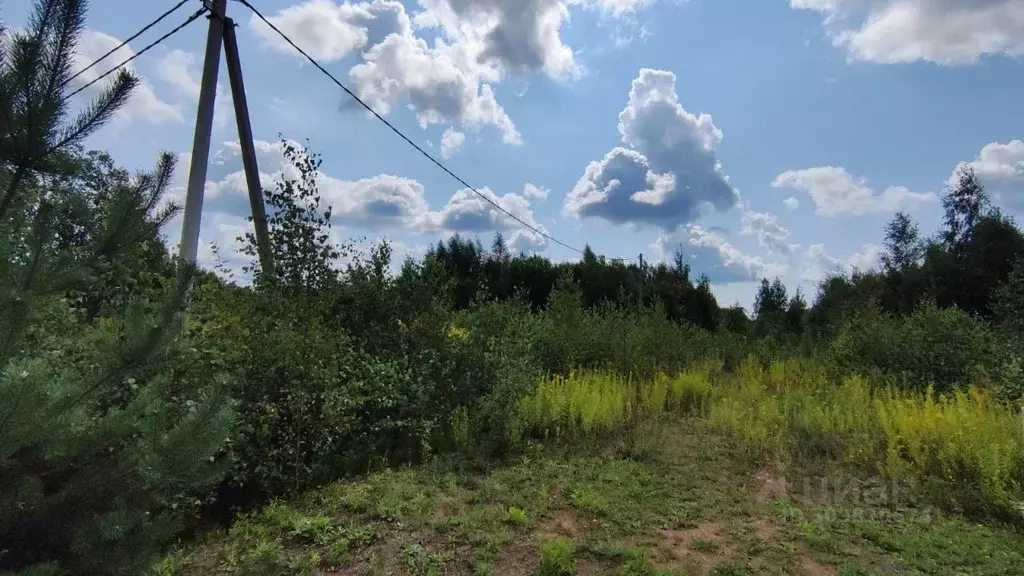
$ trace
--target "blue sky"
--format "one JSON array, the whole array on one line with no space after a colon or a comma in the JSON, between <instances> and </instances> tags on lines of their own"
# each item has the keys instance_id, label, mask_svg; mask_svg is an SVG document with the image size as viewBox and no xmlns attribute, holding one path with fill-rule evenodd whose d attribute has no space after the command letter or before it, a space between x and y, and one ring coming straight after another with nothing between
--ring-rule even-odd
<instances>
[{"instance_id":1,"label":"blue sky","mask_svg":"<svg viewBox=\"0 0 1024 576\"><path fill-rule=\"evenodd\" d=\"M722 304L751 303L757 278L774 275L814 296L814 282L830 270L872 266L877 258L884 224L897 209L910 212L928 234L938 228L941 190L961 161L974 165L1002 208L1015 215L1024 205L1024 116L1019 109L1024 90L1024 0L372 0L251 0L260 10L406 133L466 180L520 217L574 247L589 243L600 254L664 259L681 246L697 271L708 273ZM577 257L500 215L351 104L334 85L254 21L246 7L231 0L228 11L236 20L252 120L265 186L283 168L277 136L308 141L323 157L321 188L334 208L337 237L389 237L400 253L420 254L426 245L453 233L490 235L501 229L520 248L563 260ZM133 169L148 167L163 148L183 155L178 180L186 179L206 22L202 19L136 61L134 69L147 80L120 118L87 143L110 151L119 162ZM245 225L247 207L224 67L202 230L201 258L210 261L209 243L216 242L232 267L242 263L229 244ZM94 1L79 50L88 63L171 5L161 2ZM198 0L131 45L137 50L200 6ZM3 18L17 26L29 11L27 0L6 1ZM176 243L181 223L172 222L165 235Z\"/></svg>"}]
</instances>

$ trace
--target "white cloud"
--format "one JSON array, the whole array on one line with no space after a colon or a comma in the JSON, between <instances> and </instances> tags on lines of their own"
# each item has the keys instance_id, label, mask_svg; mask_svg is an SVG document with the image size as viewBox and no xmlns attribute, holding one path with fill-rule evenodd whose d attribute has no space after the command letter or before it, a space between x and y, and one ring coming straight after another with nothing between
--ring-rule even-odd
<instances>
[{"instance_id":1,"label":"white cloud","mask_svg":"<svg viewBox=\"0 0 1024 576\"><path fill-rule=\"evenodd\" d=\"M913 192L904 187L889 187L881 195L877 195L867 184L866 179L853 177L843 167L826 166L800 170L790 170L781 174L773 181L772 186L778 188L791 188L805 191L810 195L817 208L817 213L829 216L844 214L860 215L870 212L885 212L911 209L936 200L935 194Z\"/></svg>"},{"instance_id":2,"label":"white cloud","mask_svg":"<svg viewBox=\"0 0 1024 576\"><path fill-rule=\"evenodd\" d=\"M789 210L796 210L799 206L799 201L793 197L789 197L784 200L783 203Z\"/></svg>"},{"instance_id":3,"label":"white cloud","mask_svg":"<svg viewBox=\"0 0 1024 576\"><path fill-rule=\"evenodd\" d=\"M408 34L411 30L411 22L402 4L395 0L374 0L370 2L335 2L331 0L310 0L301 4L284 8L268 19L314 58L327 61L340 60L354 51L377 43L390 33ZM283 53L295 54L294 49L266 24L254 15L250 19L249 28L270 47Z\"/></svg>"},{"instance_id":4,"label":"white cloud","mask_svg":"<svg viewBox=\"0 0 1024 576\"><path fill-rule=\"evenodd\" d=\"M999 54L1013 56L1024 54L1024 3L1020 0L789 0L792 8L814 10L823 13L824 24L836 46L844 48L851 59L883 63L903 63L923 60L945 65L971 64L983 56Z\"/></svg>"},{"instance_id":5,"label":"white cloud","mask_svg":"<svg viewBox=\"0 0 1024 576\"><path fill-rule=\"evenodd\" d=\"M547 238L524 226L469 189L463 189L454 193L445 205L440 209L427 215L427 228L455 232L481 233L498 232L512 232L507 243L516 250L533 251L543 250L547 245ZM528 201L525 197L515 194L497 195L485 186L478 191L496 204L524 222L542 232L547 233L546 228L537 222Z\"/></svg>"},{"instance_id":6,"label":"white cloud","mask_svg":"<svg viewBox=\"0 0 1024 576\"><path fill-rule=\"evenodd\" d=\"M877 267L883 250L880 246L870 243L865 244L855 253L845 260L831 256L824 245L819 243L810 246L804 255L803 270L799 280L815 283L819 282L830 275L840 273L849 273L855 270L866 271Z\"/></svg>"},{"instance_id":7,"label":"white cloud","mask_svg":"<svg viewBox=\"0 0 1024 576\"><path fill-rule=\"evenodd\" d=\"M706 274L713 283L726 283L758 280L765 277L774 277L784 275L789 267L786 263L768 261L760 257L746 254L729 243L722 234L706 229L694 224L672 233L661 232L653 245L655 252L662 260L666 260L677 250L681 250L686 259L690 264L694 274Z\"/></svg>"},{"instance_id":8,"label":"white cloud","mask_svg":"<svg viewBox=\"0 0 1024 576\"><path fill-rule=\"evenodd\" d=\"M157 67L159 77L182 93L194 99L198 99L200 92L200 78L197 67L197 59L194 54L177 49L169 52L162 58Z\"/></svg>"},{"instance_id":9,"label":"white cloud","mask_svg":"<svg viewBox=\"0 0 1024 576\"><path fill-rule=\"evenodd\" d=\"M696 219L701 209L708 207L719 210L729 209L738 202L739 195L731 186L717 158L716 147L722 140L722 134L708 114L694 115L679 105L674 73L643 68L633 81L627 106L619 115L619 130L622 142L630 148L616 147L601 160L589 163L581 178L566 198L565 212L583 216L598 217L616 223L653 224L669 230Z\"/></svg>"},{"instance_id":10,"label":"white cloud","mask_svg":"<svg viewBox=\"0 0 1024 576\"><path fill-rule=\"evenodd\" d=\"M652 4L655 0L569 0L569 4L580 5L589 8L598 9L613 16L620 17L625 15L634 13L640 9Z\"/></svg>"},{"instance_id":11,"label":"white cloud","mask_svg":"<svg viewBox=\"0 0 1024 576\"><path fill-rule=\"evenodd\" d=\"M333 220L345 224L366 229L382 229L394 227L415 228L424 226L428 213L423 186L417 181L407 178L384 174L354 181L342 180L321 172L316 176L323 207L330 206ZM247 196L247 189L244 174L241 168L240 147L236 141L224 143L211 162L206 189L206 198L213 199L223 196ZM263 187L270 187L281 177L295 178L299 175L285 160L281 142L254 141Z\"/></svg>"},{"instance_id":12,"label":"white cloud","mask_svg":"<svg viewBox=\"0 0 1024 576\"><path fill-rule=\"evenodd\" d=\"M803 271L800 278L803 281L814 282L818 282L831 274L845 271L841 261L829 255L824 245L819 243L809 246L806 255L807 262L806 267Z\"/></svg>"},{"instance_id":13,"label":"white cloud","mask_svg":"<svg viewBox=\"0 0 1024 576\"><path fill-rule=\"evenodd\" d=\"M847 264L851 267L861 271L865 271L878 267L883 250L880 246L870 243L863 245L861 249L847 260Z\"/></svg>"},{"instance_id":14,"label":"white cloud","mask_svg":"<svg viewBox=\"0 0 1024 576\"><path fill-rule=\"evenodd\" d=\"M350 75L358 95L382 113L387 113L399 98L408 98L410 108L414 111L421 126L444 123L475 128L485 125L494 125L502 131L504 143L521 144L522 138L512 121L497 102L490 84L481 83L480 71L460 66L460 47L448 45L438 38L433 48L429 47L425 40L409 35L392 34L364 53L364 61L351 69Z\"/></svg>"},{"instance_id":15,"label":"white cloud","mask_svg":"<svg viewBox=\"0 0 1024 576\"><path fill-rule=\"evenodd\" d=\"M243 243L237 240L252 231L251 226L243 217L220 212L216 212L209 215L202 224L197 253L197 262L201 267L212 270L219 263L224 272L232 274L236 279L240 279L243 274L242 267L250 262L250 257L243 252Z\"/></svg>"},{"instance_id":16,"label":"white cloud","mask_svg":"<svg viewBox=\"0 0 1024 576\"><path fill-rule=\"evenodd\" d=\"M957 172L961 167L968 166L974 169L983 184L997 203L1011 210L1024 212L1024 141L1014 140L1005 144L994 142L985 146L974 160L960 163L947 183L951 186L955 185L957 180Z\"/></svg>"},{"instance_id":17,"label":"white cloud","mask_svg":"<svg viewBox=\"0 0 1024 576\"><path fill-rule=\"evenodd\" d=\"M567 4L560 0L419 0L425 11L416 17L417 24L424 26L440 26L453 41L477 46L476 60L493 63L503 70L514 73L541 70L554 78L579 74L571 48L564 44L560 36L560 29L569 16Z\"/></svg>"},{"instance_id":18,"label":"white cloud","mask_svg":"<svg viewBox=\"0 0 1024 576\"><path fill-rule=\"evenodd\" d=\"M398 229L420 232L458 232L475 233L508 232L509 245L518 250L533 251L545 249L547 242L544 236L528 229L468 189L458 190L439 210L430 210L422 184L415 180L398 176L383 174L354 181L339 179L322 172L316 177L324 208L330 205L333 222L357 228L376 231ZM211 162L205 196L210 200L227 196L245 197L247 192L237 141L223 143ZM268 187L282 177L295 178L299 176L284 157L282 143L256 140L255 147L263 186ZM485 196L524 222L546 233L546 229L536 220L527 197L515 194L497 195L486 187L479 190ZM176 176L175 189L182 190L187 176L187 161L186 172Z\"/></svg>"},{"instance_id":19,"label":"white cloud","mask_svg":"<svg viewBox=\"0 0 1024 576\"><path fill-rule=\"evenodd\" d=\"M118 112L118 118L126 121L137 118L143 118L157 124L161 124L167 121L183 121L183 116L179 108L164 101L157 96L148 80L143 79L134 90L129 100ZM119 39L96 30L86 29L81 34L73 60L72 72L77 73L101 56L121 43ZM134 55L129 45L117 50L103 61L82 73L71 83L71 87L76 89L96 79L108 69ZM105 85L105 81L100 81L82 93L87 97L92 97L99 93ZM128 64L125 68L133 71L132 64Z\"/></svg>"},{"instance_id":20,"label":"white cloud","mask_svg":"<svg viewBox=\"0 0 1024 576\"><path fill-rule=\"evenodd\" d=\"M465 133L449 128L442 134L441 144L442 156L447 159L451 157L463 144L465 140Z\"/></svg>"},{"instance_id":21,"label":"white cloud","mask_svg":"<svg viewBox=\"0 0 1024 576\"><path fill-rule=\"evenodd\" d=\"M528 198L533 198L542 200L547 198L550 192L550 190L546 188L536 186L528 182L524 187L523 195Z\"/></svg>"},{"instance_id":22,"label":"white cloud","mask_svg":"<svg viewBox=\"0 0 1024 576\"><path fill-rule=\"evenodd\" d=\"M745 211L741 218L742 227L740 233L746 235L752 235L756 236L760 245L772 252L788 254L799 246L791 245L786 242L790 235L789 231L778 224L775 215L770 213L762 213L751 211Z\"/></svg>"},{"instance_id":23,"label":"white cloud","mask_svg":"<svg viewBox=\"0 0 1024 576\"><path fill-rule=\"evenodd\" d=\"M157 64L157 77L175 89L184 99L183 105L187 108L195 106L200 94L201 80L200 60L195 54L177 49L167 53ZM223 127L227 122L233 110L233 105L230 94L226 93L222 85L219 81L216 88L216 95L214 109L214 122L217 127Z\"/></svg>"}]
</instances>

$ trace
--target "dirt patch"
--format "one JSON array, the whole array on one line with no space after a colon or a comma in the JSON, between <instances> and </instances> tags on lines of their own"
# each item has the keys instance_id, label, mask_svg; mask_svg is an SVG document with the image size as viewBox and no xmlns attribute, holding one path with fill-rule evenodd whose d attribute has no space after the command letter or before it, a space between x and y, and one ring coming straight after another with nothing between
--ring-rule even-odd
<instances>
[{"instance_id":1,"label":"dirt patch","mask_svg":"<svg viewBox=\"0 0 1024 576\"><path fill-rule=\"evenodd\" d=\"M777 500L788 500L788 485L780 470L782 469L773 470L763 469L756 474L755 481L757 489L756 494L757 501L761 503Z\"/></svg>"},{"instance_id":2,"label":"dirt patch","mask_svg":"<svg viewBox=\"0 0 1024 576\"><path fill-rule=\"evenodd\" d=\"M763 541L768 542L774 540L778 533L778 526L771 520L767 518L761 518L756 521L755 526L755 530L758 537Z\"/></svg>"},{"instance_id":3,"label":"dirt patch","mask_svg":"<svg viewBox=\"0 0 1024 576\"><path fill-rule=\"evenodd\" d=\"M800 558L801 573L805 576L836 576L837 572L836 569L830 566L822 564L808 557L804 556Z\"/></svg>"},{"instance_id":4,"label":"dirt patch","mask_svg":"<svg viewBox=\"0 0 1024 576\"><path fill-rule=\"evenodd\" d=\"M536 552L530 547L519 545L513 545L503 549L500 553L500 560L494 567L493 574L504 575L524 575L536 573L538 563Z\"/></svg>"},{"instance_id":5,"label":"dirt patch","mask_svg":"<svg viewBox=\"0 0 1024 576\"><path fill-rule=\"evenodd\" d=\"M717 522L707 522L690 529L684 530L658 530L657 532L663 539L663 545L669 549L673 557L682 560L688 560L696 564L701 574L711 574L713 567L719 562L731 555L737 547L735 543L728 538L724 531L722 524Z\"/></svg>"},{"instance_id":6,"label":"dirt patch","mask_svg":"<svg viewBox=\"0 0 1024 576\"><path fill-rule=\"evenodd\" d=\"M574 538L579 535L580 529L578 525L573 512L568 510L560 511L554 518L542 522L539 527L542 532L558 534Z\"/></svg>"},{"instance_id":7,"label":"dirt patch","mask_svg":"<svg viewBox=\"0 0 1024 576\"><path fill-rule=\"evenodd\" d=\"M607 573L603 566L597 561L587 558L580 558L577 563L577 576L594 576Z\"/></svg>"}]
</instances>

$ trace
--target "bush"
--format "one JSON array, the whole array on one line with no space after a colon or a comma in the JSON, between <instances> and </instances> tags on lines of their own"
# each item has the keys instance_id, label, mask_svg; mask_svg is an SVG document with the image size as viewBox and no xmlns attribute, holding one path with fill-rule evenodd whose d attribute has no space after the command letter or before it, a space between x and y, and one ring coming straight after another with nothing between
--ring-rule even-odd
<instances>
[{"instance_id":1,"label":"bush","mask_svg":"<svg viewBox=\"0 0 1024 576\"><path fill-rule=\"evenodd\" d=\"M576 574L576 561L574 557L574 549L572 544L569 540L557 537L544 540L540 545L540 563L538 572L539 576L572 576Z\"/></svg>"},{"instance_id":2,"label":"bush","mask_svg":"<svg viewBox=\"0 0 1024 576\"><path fill-rule=\"evenodd\" d=\"M867 308L848 322L841 330L830 348L830 356L843 373L858 373L877 378L888 378L899 385L922 392L932 384L938 392L947 392L968 384L981 373L994 371L998 365L995 335L981 320L972 315L954 308L940 310L933 305L922 305L912 314L903 318L894 318L882 314L874 308Z\"/></svg>"}]
</instances>

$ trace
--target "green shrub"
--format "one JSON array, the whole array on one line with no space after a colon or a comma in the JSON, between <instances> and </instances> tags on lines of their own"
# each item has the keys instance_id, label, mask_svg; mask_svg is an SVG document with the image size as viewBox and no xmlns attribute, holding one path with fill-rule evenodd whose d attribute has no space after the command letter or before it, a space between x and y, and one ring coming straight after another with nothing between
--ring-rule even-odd
<instances>
[{"instance_id":1,"label":"green shrub","mask_svg":"<svg viewBox=\"0 0 1024 576\"><path fill-rule=\"evenodd\" d=\"M831 356L843 373L858 373L875 377L888 377L900 385L922 391L932 384L938 392L947 392L955 387L968 385L980 371L994 371L998 365L994 334L981 320L972 315L954 308L940 309L930 304L920 306L913 314L903 318L892 318L871 307L854 316L840 331L830 350Z\"/></svg>"},{"instance_id":2,"label":"green shrub","mask_svg":"<svg viewBox=\"0 0 1024 576\"><path fill-rule=\"evenodd\" d=\"M519 525L525 524L527 520L526 512L521 508L515 506L511 506L507 509L506 516L506 522Z\"/></svg>"},{"instance_id":3,"label":"green shrub","mask_svg":"<svg viewBox=\"0 0 1024 576\"><path fill-rule=\"evenodd\" d=\"M576 561L574 555L574 548L572 542L566 539L557 537L543 540L540 545L540 562L538 572L539 576L574 576L576 572Z\"/></svg>"}]
</instances>

